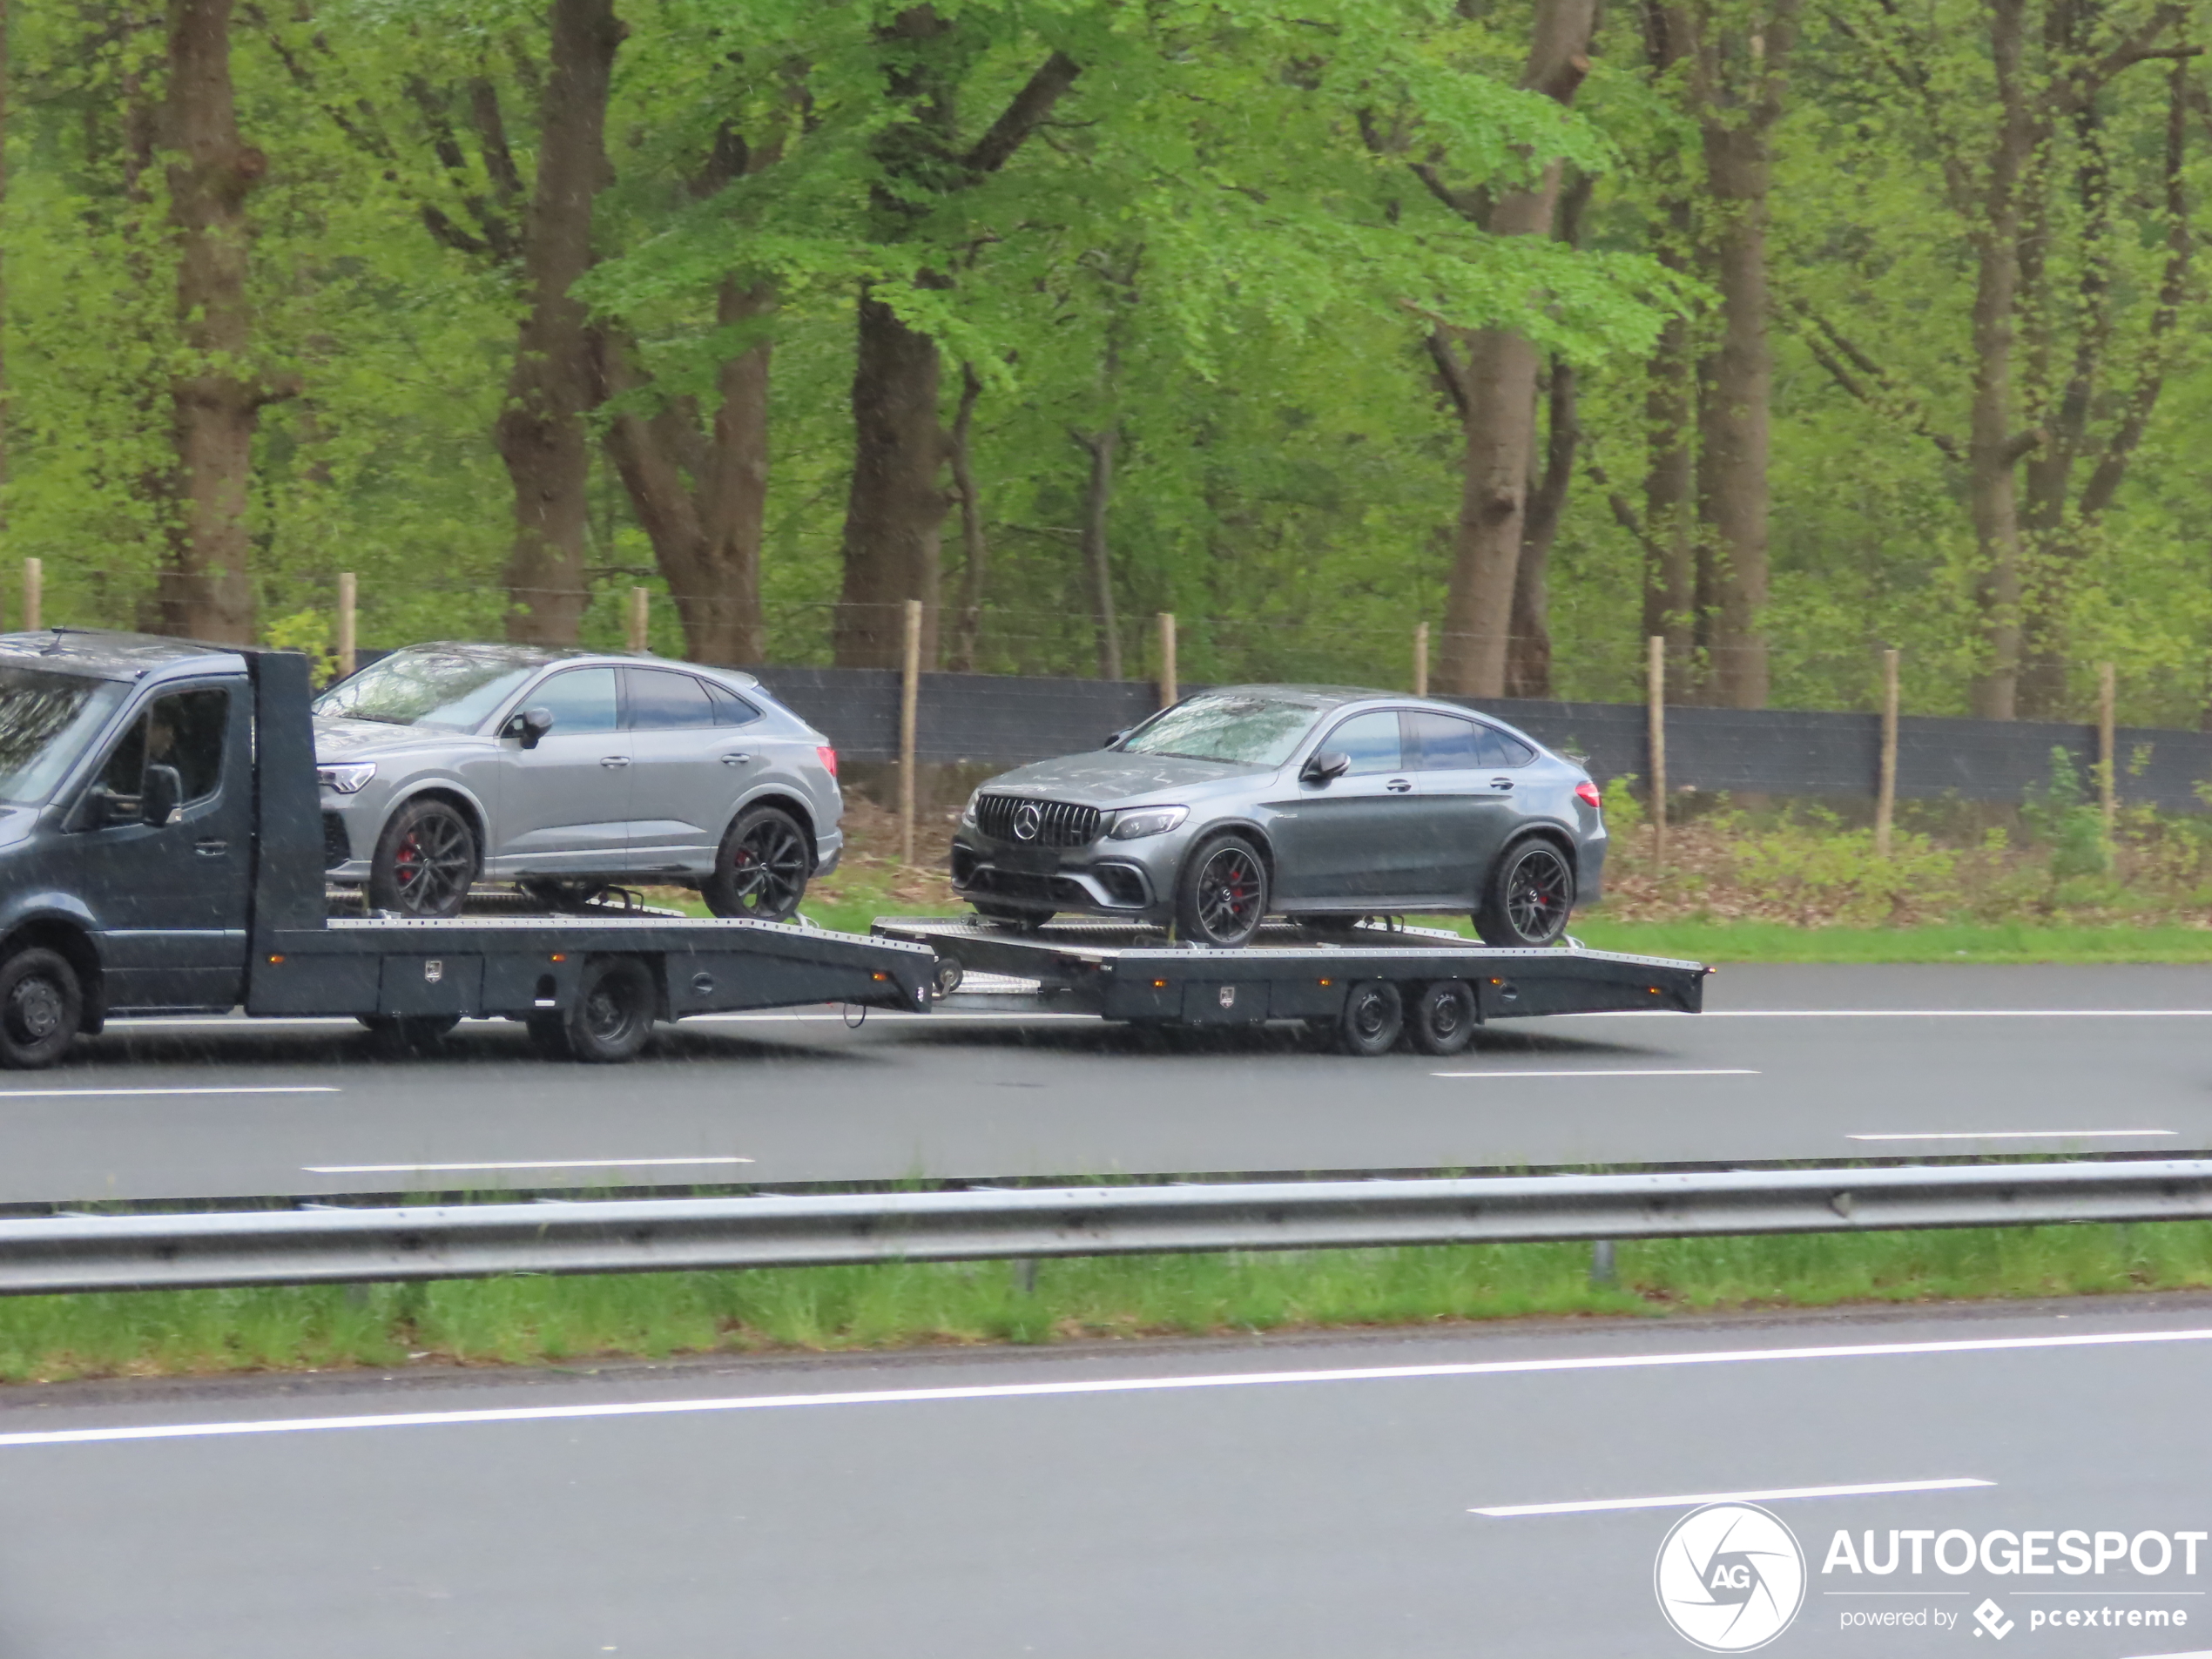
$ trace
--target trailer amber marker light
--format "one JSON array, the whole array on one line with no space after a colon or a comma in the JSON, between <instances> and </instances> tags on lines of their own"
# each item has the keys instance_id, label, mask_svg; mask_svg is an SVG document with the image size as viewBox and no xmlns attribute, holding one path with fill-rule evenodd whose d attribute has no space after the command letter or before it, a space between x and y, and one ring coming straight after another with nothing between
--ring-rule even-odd
<instances>
[{"instance_id":1,"label":"trailer amber marker light","mask_svg":"<svg viewBox=\"0 0 2212 1659\"><path fill-rule=\"evenodd\" d=\"M556 963L563 962L567 960L565 953L553 953L548 960Z\"/></svg>"},{"instance_id":2,"label":"trailer amber marker light","mask_svg":"<svg viewBox=\"0 0 2212 1659\"><path fill-rule=\"evenodd\" d=\"M282 954L270 954L267 960L270 964L282 964L286 959Z\"/></svg>"},{"instance_id":3,"label":"trailer amber marker light","mask_svg":"<svg viewBox=\"0 0 2212 1659\"><path fill-rule=\"evenodd\" d=\"M1331 979L1324 978L1318 981L1318 986L1322 988L1330 988L1333 982Z\"/></svg>"},{"instance_id":4,"label":"trailer amber marker light","mask_svg":"<svg viewBox=\"0 0 2212 1659\"><path fill-rule=\"evenodd\" d=\"M1153 988L1167 988L1168 981L1164 979L1155 979L1152 982Z\"/></svg>"},{"instance_id":5,"label":"trailer amber marker light","mask_svg":"<svg viewBox=\"0 0 2212 1659\"><path fill-rule=\"evenodd\" d=\"M887 981L890 976L887 972L876 971L872 974L872 979L876 981Z\"/></svg>"}]
</instances>

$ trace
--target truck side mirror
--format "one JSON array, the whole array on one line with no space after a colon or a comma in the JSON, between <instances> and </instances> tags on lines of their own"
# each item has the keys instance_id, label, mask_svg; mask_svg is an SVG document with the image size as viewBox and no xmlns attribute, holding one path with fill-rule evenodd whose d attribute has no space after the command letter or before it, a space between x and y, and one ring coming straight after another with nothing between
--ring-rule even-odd
<instances>
[{"instance_id":1,"label":"truck side mirror","mask_svg":"<svg viewBox=\"0 0 2212 1659\"><path fill-rule=\"evenodd\" d=\"M140 799L140 816L143 822L155 828L166 826L182 800L181 776L174 766L155 764L145 766Z\"/></svg>"},{"instance_id":2,"label":"truck side mirror","mask_svg":"<svg viewBox=\"0 0 2212 1659\"><path fill-rule=\"evenodd\" d=\"M1301 781L1315 784L1325 784L1345 774L1351 765L1351 756L1341 752L1323 751L1314 753L1304 765L1299 774Z\"/></svg>"},{"instance_id":3,"label":"truck side mirror","mask_svg":"<svg viewBox=\"0 0 2212 1659\"><path fill-rule=\"evenodd\" d=\"M516 712L502 729L502 736L519 738L521 747L533 750L556 723L552 711L543 707L535 707Z\"/></svg>"}]
</instances>

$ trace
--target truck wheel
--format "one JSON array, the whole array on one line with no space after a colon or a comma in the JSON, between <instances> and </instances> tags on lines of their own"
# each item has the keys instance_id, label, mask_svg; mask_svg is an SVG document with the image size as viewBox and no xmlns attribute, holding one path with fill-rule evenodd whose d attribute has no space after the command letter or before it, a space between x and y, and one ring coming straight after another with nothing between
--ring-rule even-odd
<instances>
[{"instance_id":1,"label":"truck wheel","mask_svg":"<svg viewBox=\"0 0 2212 1659\"><path fill-rule=\"evenodd\" d=\"M1564 933L1575 900L1575 879L1566 855L1549 841L1531 839L1509 846L1489 873L1480 906L1472 916L1477 932L1485 943L1498 948L1534 948L1548 946Z\"/></svg>"},{"instance_id":2,"label":"truck wheel","mask_svg":"<svg viewBox=\"0 0 2212 1659\"><path fill-rule=\"evenodd\" d=\"M39 1069L55 1063L67 1049L80 1026L83 1011L82 988L78 975L67 960L55 951L35 948L21 950L0 965L0 1067L18 1069Z\"/></svg>"},{"instance_id":3,"label":"truck wheel","mask_svg":"<svg viewBox=\"0 0 2212 1659\"><path fill-rule=\"evenodd\" d=\"M459 914L479 870L480 854L473 828L458 808L440 799L419 799L403 805L389 819L379 837L372 861L368 887L370 907L412 917L448 917Z\"/></svg>"},{"instance_id":4,"label":"truck wheel","mask_svg":"<svg viewBox=\"0 0 2212 1659\"><path fill-rule=\"evenodd\" d=\"M580 976L576 998L563 1023L568 1049L573 1059L598 1063L623 1062L637 1055L651 1037L658 1010L658 995L652 974L643 961L632 956L608 956L589 961Z\"/></svg>"},{"instance_id":5,"label":"truck wheel","mask_svg":"<svg viewBox=\"0 0 2212 1659\"><path fill-rule=\"evenodd\" d=\"M714 871L701 885L702 897L715 917L772 921L786 921L799 908L813 867L810 853L799 825L787 813L773 806L758 806L742 813L731 826L717 853Z\"/></svg>"},{"instance_id":6,"label":"truck wheel","mask_svg":"<svg viewBox=\"0 0 2212 1659\"><path fill-rule=\"evenodd\" d=\"M1202 843L1185 860L1177 883L1176 920L1178 936L1187 943L1222 948L1242 947L1254 936L1268 910L1269 887L1265 866L1257 848L1243 836L1224 834Z\"/></svg>"},{"instance_id":7,"label":"truck wheel","mask_svg":"<svg viewBox=\"0 0 2212 1659\"><path fill-rule=\"evenodd\" d=\"M1393 1048L1405 1026L1404 1000L1396 984L1386 981L1369 981L1352 986L1338 1024L1339 1044L1345 1053L1363 1056L1380 1055Z\"/></svg>"},{"instance_id":8,"label":"truck wheel","mask_svg":"<svg viewBox=\"0 0 2212 1659\"><path fill-rule=\"evenodd\" d=\"M366 1015L356 1016L380 1048L411 1055L435 1054L442 1046L444 1038L458 1025L460 1015L455 1015L409 1016Z\"/></svg>"},{"instance_id":9,"label":"truck wheel","mask_svg":"<svg viewBox=\"0 0 2212 1659\"><path fill-rule=\"evenodd\" d=\"M1431 982L1416 1000L1407 1024L1413 1046L1420 1053L1437 1056L1457 1055L1468 1046L1477 1024L1475 995L1465 981L1451 980Z\"/></svg>"}]
</instances>

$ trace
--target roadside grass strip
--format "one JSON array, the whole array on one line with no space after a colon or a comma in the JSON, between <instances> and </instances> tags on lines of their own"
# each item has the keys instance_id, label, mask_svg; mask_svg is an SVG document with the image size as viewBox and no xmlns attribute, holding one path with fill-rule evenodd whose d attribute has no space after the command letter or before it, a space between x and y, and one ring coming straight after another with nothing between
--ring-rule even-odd
<instances>
[{"instance_id":1,"label":"roadside grass strip","mask_svg":"<svg viewBox=\"0 0 2212 1659\"><path fill-rule=\"evenodd\" d=\"M1616 1283L1592 1285L1590 1246L1573 1243L1055 1259L1034 1263L1034 1277L1001 1261L689 1272L27 1297L0 1299L0 1381L17 1383L102 1377L402 1366L411 1362L536 1365L688 1353L820 1351L1424 1325L1540 1315L1662 1315L1670 1312L2212 1288L2212 1222L2169 1223L1622 1242L1616 1248Z\"/></svg>"}]
</instances>

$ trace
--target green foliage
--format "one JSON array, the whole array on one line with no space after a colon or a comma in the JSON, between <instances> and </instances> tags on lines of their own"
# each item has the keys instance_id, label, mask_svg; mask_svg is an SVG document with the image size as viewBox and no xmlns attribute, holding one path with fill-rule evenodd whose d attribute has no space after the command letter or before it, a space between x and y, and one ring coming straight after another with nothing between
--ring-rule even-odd
<instances>
[{"instance_id":1,"label":"green foliage","mask_svg":"<svg viewBox=\"0 0 2212 1659\"><path fill-rule=\"evenodd\" d=\"M2034 833L2051 846L2050 873L2054 885L2110 875L2113 855L2101 807L2088 794L2070 752L2062 746L2053 747L2049 780L2040 790L2029 792L2022 808L2022 818Z\"/></svg>"}]
</instances>

